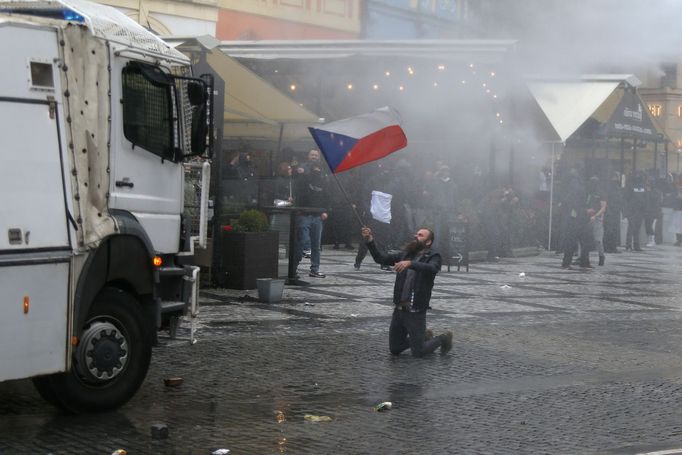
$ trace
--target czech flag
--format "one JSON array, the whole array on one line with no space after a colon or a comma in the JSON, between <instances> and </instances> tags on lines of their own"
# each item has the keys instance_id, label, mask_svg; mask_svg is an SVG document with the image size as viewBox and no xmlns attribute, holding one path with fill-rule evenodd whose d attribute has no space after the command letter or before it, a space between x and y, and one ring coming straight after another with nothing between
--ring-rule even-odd
<instances>
[{"instance_id":1,"label":"czech flag","mask_svg":"<svg viewBox=\"0 0 682 455\"><path fill-rule=\"evenodd\" d=\"M329 123L322 128L309 127L309 130L333 173L338 173L382 158L407 146L407 140L404 132L400 126L400 119L398 113L390 107L383 107L370 113Z\"/></svg>"}]
</instances>

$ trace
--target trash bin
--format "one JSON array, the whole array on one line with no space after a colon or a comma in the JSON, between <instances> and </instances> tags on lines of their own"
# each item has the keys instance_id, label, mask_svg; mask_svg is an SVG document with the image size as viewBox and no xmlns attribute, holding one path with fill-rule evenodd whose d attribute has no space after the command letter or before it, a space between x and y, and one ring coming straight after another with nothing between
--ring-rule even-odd
<instances>
[{"instance_id":1,"label":"trash bin","mask_svg":"<svg viewBox=\"0 0 682 455\"><path fill-rule=\"evenodd\" d=\"M281 279L263 278L258 278L256 282L259 300L268 303L275 303L281 301L284 288L285 280Z\"/></svg>"}]
</instances>

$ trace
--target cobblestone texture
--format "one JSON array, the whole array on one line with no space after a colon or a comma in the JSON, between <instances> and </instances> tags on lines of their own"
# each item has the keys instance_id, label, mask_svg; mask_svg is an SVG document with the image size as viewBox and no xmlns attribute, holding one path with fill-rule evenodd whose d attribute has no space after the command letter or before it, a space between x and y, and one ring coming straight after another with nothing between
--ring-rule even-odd
<instances>
[{"instance_id":1,"label":"cobblestone texture","mask_svg":"<svg viewBox=\"0 0 682 455\"><path fill-rule=\"evenodd\" d=\"M287 287L282 303L266 304L256 301L256 291L203 290L198 345L177 344L155 348L152 366L145 384L132 401L116 412L82 416L63 416L42 401L27 380L0 383L0 454L109 454L120 447L132 454L207 454L218 448L229 448L232 454L586 454L629 454L682 447L682 329L681 269L682 249L660 246L638 254L609 255L606 266L588 272L560 270L560 258L552 255L504 260L495 264L473 264L470 272L445 272L438 276L428 324L437 330L455 329L455 346L449 355L418 359L388 354L387 333L391 310L390 297L394 276L365 261L360 272L352 269L353 253L324 250L323 269L329 276L306 287ZM152 439L151 429L154 424L168 425L169 439ZM391 400L394 409L379 413L371 411L373 404ZM173 376L185 379L180 387L165 387L163 379ZM332 422L307 422L305 414L331 416Z\"/></svg>"}]
</instances>

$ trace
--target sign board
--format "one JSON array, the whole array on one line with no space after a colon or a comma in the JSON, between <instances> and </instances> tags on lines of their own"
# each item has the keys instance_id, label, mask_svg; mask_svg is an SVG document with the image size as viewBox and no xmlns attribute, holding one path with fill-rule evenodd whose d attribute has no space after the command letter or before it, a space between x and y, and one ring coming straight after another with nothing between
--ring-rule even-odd
<instances>
[{"instance_id":1,"label":"sign board","mask_svg":"<svg viewBox=\"0 0 682 455\"><path fill-rule=\"evenodd\" d=\"M645 140L655 140L658 136L657 132L649 113L648 109L641 99L633 92L629 90L625 90L623 96L611 117L606 124L606 135L609 136L635 138Z\"/></svg>"},{"instance_id":2,"label":"sign board","mask_svg":"<svg viewBox=\"0 0 682 455\"><path fill-rule=\"evenodd\" d=\"M459 271L461 267L466 267L466 271L469 272L469 225L465 222L457 222L450 224L448 230L448 245L446 259L447 267L450 272L450 266L457 266L457 270Z\"/></svg>"}]
</instances>

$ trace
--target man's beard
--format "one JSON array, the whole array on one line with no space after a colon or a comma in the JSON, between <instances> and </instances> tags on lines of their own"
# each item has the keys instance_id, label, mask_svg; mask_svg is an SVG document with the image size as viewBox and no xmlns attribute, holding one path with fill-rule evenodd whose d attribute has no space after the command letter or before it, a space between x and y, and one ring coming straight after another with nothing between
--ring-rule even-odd
<instances>
[{"instance_id":1,"label":"man's beard","mask_svg":"<svg viewBox=\"0 0 682 455\"><path fill-rule=\"evenodd\" d=\"M415 256L426 248L426 245L422 242L416 239L409 242L404 246L404 250L406 251L409 256Z\"/></svg>"}]
</instances>

